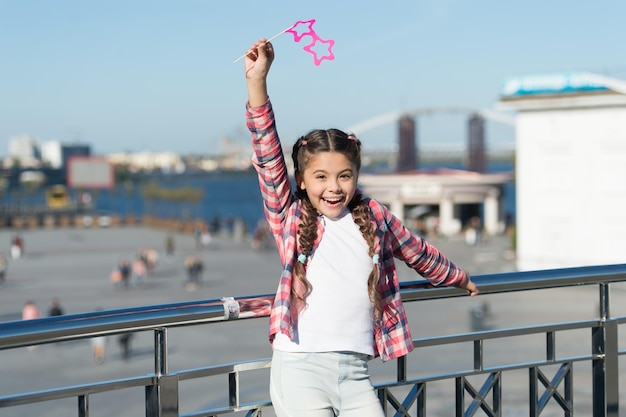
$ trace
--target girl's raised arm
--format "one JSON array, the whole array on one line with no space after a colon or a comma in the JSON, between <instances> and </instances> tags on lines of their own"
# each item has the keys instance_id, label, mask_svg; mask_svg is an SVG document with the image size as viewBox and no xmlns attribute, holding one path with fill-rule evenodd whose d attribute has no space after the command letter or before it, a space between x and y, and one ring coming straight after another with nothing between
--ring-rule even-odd
<instances>
[{"instance_id":1,"label":"girl's raised arm","mask_svg":"<svg viewBox=\"0 0 626 417\"><path fill-rule=\"evenodd\" d=\"M251 46L245 58L245 70L248 93L248 100L251 107L257 107L264 104L268 100L267 83L267 76L275 55L272 44L264 39L260 39Z\"/></svg>"}]
</instances>

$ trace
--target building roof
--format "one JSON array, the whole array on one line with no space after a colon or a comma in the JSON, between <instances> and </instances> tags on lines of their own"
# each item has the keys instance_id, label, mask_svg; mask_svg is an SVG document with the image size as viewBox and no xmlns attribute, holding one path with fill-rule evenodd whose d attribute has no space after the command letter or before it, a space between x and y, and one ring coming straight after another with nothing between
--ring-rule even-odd
<instances>
[{"instance_id":1,"label":"building roof","mask_svg":"<svg viewBox=\"0 0 626 417\"><path fill-rule=\"evenodd\" d=\"M616 93L626 95L626 81L609 77L603 75L585 72L569 72L565 73L560 73L514 77L505 81L501 90L501 100L542 95L557 95L602 92Z\"/></svg>"},{"instance_id":2,"label":"building roof","mask_svg":"<svg viewBox=\"0 0 626 417\"><path fill-rule=\"evenodd\" d=\"M450 196L458 203L473 203L482 202L487 194L495 192L505 184L513 180L512 172L488 173L481 173L470 171L442 168L433 169L409 171L387 174L360 174L359 179L359 184L366 194L385 203L399 199L408 205L423 204L437 204L445 196Z\"/></svg>"}]
</instances>

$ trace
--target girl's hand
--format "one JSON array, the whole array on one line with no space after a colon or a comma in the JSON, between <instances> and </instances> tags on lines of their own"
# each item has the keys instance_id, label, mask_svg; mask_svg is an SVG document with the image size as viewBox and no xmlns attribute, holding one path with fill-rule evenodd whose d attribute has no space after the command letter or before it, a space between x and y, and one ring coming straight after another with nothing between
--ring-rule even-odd
<instances>
[{"instance_id":1,"label":"girl's hand","mask_svg":"<svg viewBox=\"0 0 626 417\"><path fill-rule=\"evenodd\" d=\"M470 271L464 270L466 277L467 275L467 280L464 285L459 286L459 288L465 289L470 296L474 296L478 295L480 291L479 290L476 284L471 280L471 276L469 272Z\"/></svg>"},{"instance_id":2,"label":"girl's hand","mask_svg":"<svg viewBox=\"0 0 626 417\"><path fill-rule=\"evenodd\" d=\"M246 78L251 81L257 80L264 81L266 78L275 56L272 44L263 38L251 45L248 53L245 58L245 66Z\"/></svg>"},{"instance_id":3,"label":"girl's hand","mask_svg":"<svg viewBox=\"0 0 626 417\"><path fill-rule=\"evenodd\" d=\"M470 296L474 296L478 295L480 291L479 290L475 283L470 279L466 284L466 285L461 288L465 289Z\"/></svg>"}]
</instances>

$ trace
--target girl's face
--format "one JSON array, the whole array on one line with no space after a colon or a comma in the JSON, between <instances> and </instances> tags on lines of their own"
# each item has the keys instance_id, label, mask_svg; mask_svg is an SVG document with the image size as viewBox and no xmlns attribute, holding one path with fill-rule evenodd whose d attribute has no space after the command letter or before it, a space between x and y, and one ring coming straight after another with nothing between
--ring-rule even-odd
<instances>
[{"instance_id":1,"label":"girl's face","mask_svg":"<svg viewBox=\"0 0 626 417\"><path fill-rule=\"evenodd\" d=\"M358 173L352 163L344 154L336 152L322 152L312 157L303 171L298 174L296 179L301 189L305 190L314 208L329 218L338 218L354 196L356 189Z\"/></svg>"}]
</instances>

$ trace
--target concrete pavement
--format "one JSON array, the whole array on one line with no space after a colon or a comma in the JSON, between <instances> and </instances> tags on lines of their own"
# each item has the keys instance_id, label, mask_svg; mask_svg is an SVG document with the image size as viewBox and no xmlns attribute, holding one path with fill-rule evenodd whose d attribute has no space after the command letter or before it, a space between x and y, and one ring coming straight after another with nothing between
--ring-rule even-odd
<instances>
[{"instance_id":1,"label":"concrete pavement","mask_svg":"<svg viewBox=\"0 0 626 417\"><path fill-rule=\"evenodd\" d=\"M97 308L110 309L232 296L269 294L275 291L280 271L278 256L273 248L265 251L254 251L248 241L237 241L223 237L214 237L210 247L198 249L192 235L175 235L175 254L170 257L165 255L165 230L134 228L27 230L22 233L25 243L25 258L10 261L6 284L0 291L0 321L18 320L25 300L34 300L45 315L52 297L58 297L67 314L93 311ZM141 332L132 340L133 352L130 361L123 360L117 341L113 339L107 341L105 362L101 365L94 364L88 340L41 346L35 352L23 348L0 352L1 363L0 395L149 374L153 372L152 332ZM170 342L170 369L179 370L270 356L271 352L267 339L267 319L213 324L199 327L173 329L168 333ZM545 317L571 320L594 313L593 308L581 313L580 304L592 302L596 293L566 289L561 291L573 301L570 306L546 303L552 296L548 294L532 298L536 310L528 314L528 298L517 293L490 298L490 306L495 315L494 326L530 324ZM470 311L484 301L479 298L466 298L412 304L407 309L414 337L467 331L470 323ZM479 246L469 246L459 237L429 240L451 259L474 274L515 271L515 263L510 257L508 237L487 237ZM144 287L121 290L114 288L109 281L109 274L121 257L134 258L139 248L153 247L160 254L157 265ZM112 401L110 395L94 396L90 403L96 416L143 416L143 392L135 391ZM226 397L226 379L205 385L201 382L187 385L181 393L181 413L216 404ZM73 415L75 400L10 408L0 413L4 417L27 417L43 414L50 417ZM185 288L184 258L190 255L201 256L205 265L202 284L193 292ZM259 384L251 383L246 395L253 399L267 398L266 386L267 374L252 376ZM449 356L435 357L419 365L430 371L449 362ZM372 362L372 374L387 377L391 369L377 360ZM399 265L400 280L412 280L418 277L403 265ZM13 231L0 231L0 242L6 242L6 254ZM467 347L459 347L457 352L465 352ZM214 387L208 395L206 387Z\"/></svg>"}]
</instances>

